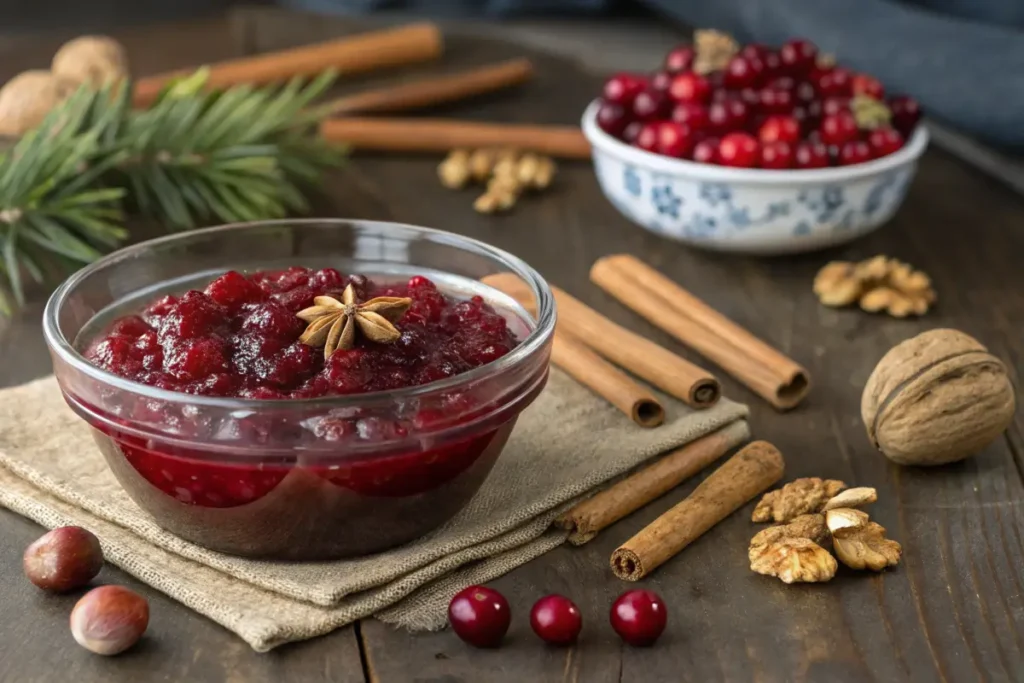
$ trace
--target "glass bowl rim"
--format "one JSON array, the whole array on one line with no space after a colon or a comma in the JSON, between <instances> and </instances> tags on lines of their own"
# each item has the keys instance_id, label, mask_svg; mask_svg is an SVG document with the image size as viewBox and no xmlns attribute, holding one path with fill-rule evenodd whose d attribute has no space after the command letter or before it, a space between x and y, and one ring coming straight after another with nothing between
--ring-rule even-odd
<instances>
[{"instance_id":1,"label":"glass bowl rim","mask_svg":"<svg viewBox=\"0 0 1024 683\"><path fill-rule=\"evenodd\" d=\"M553 336L556 315L553 294L543 277L523 260L503 250L476 239L437 229L399 222L340 218L301 218L265 220L231 223L166 235L121 248L87 265L70 276L50 295L43 312L43 333L48 346L64 362L93 379L121 390L163 401L230 410L256 411L270 407L280 409L290 406L308 409L344 407L355 402L362 405L410 399L456 388L480 379L498 374L529 359ZM537 301L536 326L520 344L499 359L453 376L425 384L389 390L310 398L254 399L197 395L159 388L116 375L88 361L63 334L58 325L58 315L68 296L89 276L100 270L160 245L254 227L275 226L285 227L297 224L348 224L399 230L426 236L439 243L472 251L490 258L517 275L529 285Z\"/></svg>"}]
</instances>

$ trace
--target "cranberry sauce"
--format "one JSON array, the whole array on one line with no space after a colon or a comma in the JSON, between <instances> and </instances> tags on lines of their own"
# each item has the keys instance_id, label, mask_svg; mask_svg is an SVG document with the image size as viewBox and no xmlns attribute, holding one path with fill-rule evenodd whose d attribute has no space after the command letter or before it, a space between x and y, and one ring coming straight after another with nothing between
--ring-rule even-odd
<instances>
[{"instance_id":1,"label":"cranberry sauce","mask_svg":"<svg viewBox=\"0 0 1024 683\"><path fill-rule=\"evenodd\" d=\"M494 360L508 353L517 344L504 319L479 297L463 301L442 294L429 279L417 275L404 284L379 285L361 275L344 276L332 268L313 271L298 266L282 271L258 272L246 277L232 270L213 281L202 292L191 290L178 297L168 295L150 304L141 314L116 319L104 336L91 342L85 354L90 361L120 376L161 388L195 394L263 399L306 398L386 390L419 385L456 375ZM320 295L340 296L347 284L352 284L360 302L379 296L411 297L413 304L397 325L402 335L395 344L382 345L360 339L352 350L338 350L325 362L322 351L298 342L306 324L294 315Z\"/></svg>"}]
</instances>

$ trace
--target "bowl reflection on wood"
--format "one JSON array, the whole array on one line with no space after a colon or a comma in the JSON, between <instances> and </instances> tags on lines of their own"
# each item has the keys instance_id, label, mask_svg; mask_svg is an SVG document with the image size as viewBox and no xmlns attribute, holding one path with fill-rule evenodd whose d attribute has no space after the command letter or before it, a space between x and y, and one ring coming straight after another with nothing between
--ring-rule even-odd
<instances>
[{"instance_id":1,"label":"bowl reflection on wood","mask_svg":"<svg viewBox=\"0 0 1024 683\"><path fill-rule=\"evenodd\" d=\"M809 251L843 243L873 231L891 218L902 203L928 140L927 130L920 125L904 147L892 155L854 166L807 170L738 169L666 157L635 148L603 132L594 121L598 103L589 105L582 119L583 132L591 144L595 172L603 193L624 216L651 232L707 249L758 254L777 254Z\"/></svg>"}]
</instances>

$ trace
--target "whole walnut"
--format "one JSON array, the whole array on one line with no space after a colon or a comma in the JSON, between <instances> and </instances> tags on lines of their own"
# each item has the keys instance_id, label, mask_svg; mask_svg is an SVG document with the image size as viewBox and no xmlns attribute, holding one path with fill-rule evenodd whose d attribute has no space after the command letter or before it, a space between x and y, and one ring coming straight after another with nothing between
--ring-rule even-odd
<instances>
[{"instance_id":1,"label":"whole walnut","mask_svg":"<svg viewBox=\"0 0 1024 683\"><path fill-rule=\"evenodd\" d=\"M76 38L66 43L56 52L51 65L51 72L79 84L86 84L97 87L126 78L129 74L127 58L123 46L114 39L104 36L90 35Z\"/></svg>"},{"instance_id":2,"label":"whole walnut","mask_svg":"<svg viewBox=\"0 0 1024 683\"><path fill-rule=\"evenodd\" d=\"M936 329L921 334L894 347L881 359L867 382L862 398L861 412L869 436L878 449L894 462L907 465L937 465L961 460L975 454L997 438L1011 423L1016 406L1014 391L1006 366L979 342L965 333L951 329Z\"/></svg>"},{"instance_id":3,"label":"whole walnut","mask_svg":"<svg viewBox=\"0 0 1024 683\"><path fill-rule=\"evenodd\" d=\"M17 75L0 88L0 136L17 137L36 127L54 107L74 92L76 87L75 83L44 70L28 70Z\"/></svg>"}]
</instances>

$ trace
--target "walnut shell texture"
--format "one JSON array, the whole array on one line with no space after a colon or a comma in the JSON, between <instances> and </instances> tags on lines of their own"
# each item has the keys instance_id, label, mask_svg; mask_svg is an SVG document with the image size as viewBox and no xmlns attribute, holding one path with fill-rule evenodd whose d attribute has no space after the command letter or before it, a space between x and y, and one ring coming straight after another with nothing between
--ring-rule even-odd
<instances>
[{"instance_id":1,"label":"walnut shell texture","mask_svg":"<svg viewBox=\"0 0 1024 683\"><path fill-rule=\"evenodd\" d=\"M979 342L965 333L950 329L935 329L905 341L891 349L880 361L868 380L862 397L861 414L870 439L891 461L906 465L938 465L958 461L975 454L997 438L1011 423L1016 406L1014 389L1005 365Z\"/></svg>"},{"instance_id":2,"label":"walnut shell texture","mask_svg":"<svg viewBox=\"0 0 1024 683\"><path fill-rule=\"evenodd\" d=\"M18 137L39 125L51 110L75 91L76 83L44 70L29 70L16 75L0 89L0 136Z\"/></svg>"},{"instance_id":3,"label":"walnut shell texture","mask_svg":"<svg viewBox=\"0 0 1024 683\"><path fill-rule=\"evenodd\" d=\"M98 87L110 82L115 82L128 77L129 73L127 56L122 45L111 37L95 35L78 37L66 43L56 52L51 65L52 72L78 84L87 84Z\"/></svg>"}]
</instances>

